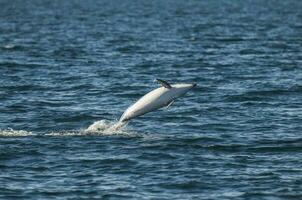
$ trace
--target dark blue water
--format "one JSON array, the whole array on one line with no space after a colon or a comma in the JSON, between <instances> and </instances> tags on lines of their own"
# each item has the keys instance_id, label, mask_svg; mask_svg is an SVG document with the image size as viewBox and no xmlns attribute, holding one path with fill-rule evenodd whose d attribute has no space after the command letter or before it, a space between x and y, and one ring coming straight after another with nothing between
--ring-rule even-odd
<instances>
[{"instance_id":1,"label":"dark blue water","mask_svg":"<svg viewBox=\"0 0 302 200\"><path fill-rule=\"evenodd\" d=\"M302 199L302 1L131 1L13 1L1 0L0 9L0 199L208 199ZM171 83L188 83L195 82L199 85L176 102L168 109L147 114L130 122L125 128L116 131L111 128L126 108L144 94L158 87L155 78L161 78ZM96 129L90 132L85 131L93 122Z\"/></svg>"}]
</instances>

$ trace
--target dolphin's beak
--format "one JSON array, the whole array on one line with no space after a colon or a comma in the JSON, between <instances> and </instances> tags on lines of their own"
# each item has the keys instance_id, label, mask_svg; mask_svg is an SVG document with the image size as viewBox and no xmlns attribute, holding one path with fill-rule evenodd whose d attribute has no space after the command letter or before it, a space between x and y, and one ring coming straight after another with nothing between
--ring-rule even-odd
<instances>
[{"instance_id":1,"label":"dolphin's beak","mask_svg":"<svg viewBox=\"0 0 302 200\"><path fill-rule=\"evenodd\" d=\"M192 84L192 88L196 87L197 85L198 84L194 83Z\"/></svg>"}]
</instances>

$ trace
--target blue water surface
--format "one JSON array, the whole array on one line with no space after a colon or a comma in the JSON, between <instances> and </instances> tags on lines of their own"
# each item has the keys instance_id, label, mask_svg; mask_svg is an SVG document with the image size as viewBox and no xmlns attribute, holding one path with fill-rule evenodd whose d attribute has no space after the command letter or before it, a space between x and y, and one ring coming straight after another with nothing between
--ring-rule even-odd
<instances>
[{"instance_id":1,"label":"blue water surface","mask_svg":"<svg viewBox=\"0 0 302 200\"><path fill-rule=\"evenodd\" d=\"M241 1L156 0L150 1L127 0L101 1L90 0L84 1L40 1L36 0L20 1L1 0L0 9L0 199L194 199L253 199L257 200L302 199L302 1L295 0ZM159 86L153 79L160 78L172 83L195 83L199 85L167 109L150 113L133 120L124 128L117 130L112 128L125 109L143 95ZM85 130L93 123L93 131Z\"/></svg>"}]
</instances>

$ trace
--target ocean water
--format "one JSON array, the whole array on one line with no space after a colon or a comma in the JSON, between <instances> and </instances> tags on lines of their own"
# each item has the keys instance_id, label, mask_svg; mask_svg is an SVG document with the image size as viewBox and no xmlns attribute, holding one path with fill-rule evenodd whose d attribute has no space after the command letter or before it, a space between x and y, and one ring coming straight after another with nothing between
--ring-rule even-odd
<instances>
[{"instance_id":1,"label":"ocean water","mask_svg":"<svg viewBox=\"0 0 302 200\"><path fill-rule=\"evenodd\" d=\"M191 0L181 1L141 1L135 0L89 1L15 1L1 0L0 9L0 199L175 199L266 199L270 200L289 199L302 199L302 1L195 1ZM120 129L113 128L124 110L144 94L158 87L155 78L161 78L171 83L198 83L197 87L166 109L150 113L133 120L126 126Z\"/></svg>"}]
</instances>

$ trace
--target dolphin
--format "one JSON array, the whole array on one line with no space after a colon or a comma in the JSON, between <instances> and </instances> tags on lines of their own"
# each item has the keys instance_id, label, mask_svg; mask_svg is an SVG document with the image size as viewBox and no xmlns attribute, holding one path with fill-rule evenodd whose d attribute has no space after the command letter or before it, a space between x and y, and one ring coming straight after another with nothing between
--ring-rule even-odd
<instances>
[{"instance_id":1,"label":"dolphin","mask_svg":"<svg viewBox=\"0 0 302 200\"><path fill-rule=\"evenodd\" d=\"M172 105L175 100L176 99L185 94L191 89L195 87L197 85L196 83L192 84L175 84L171 85L167 82L163 80L159 79L155 79L162 85L158 88L153 90L146 94L137 101L132 105L128 107L119 120L119 122L123 122L123 123L127 122L132 119L164 107L168 107Z\"/></svg>"}]
</instances>

